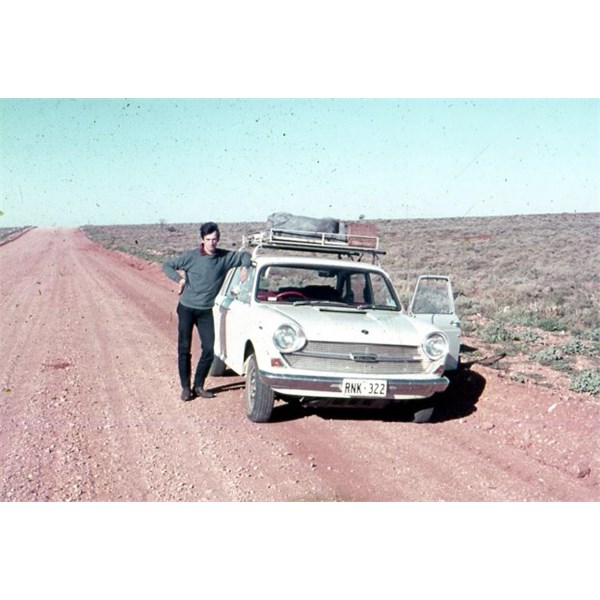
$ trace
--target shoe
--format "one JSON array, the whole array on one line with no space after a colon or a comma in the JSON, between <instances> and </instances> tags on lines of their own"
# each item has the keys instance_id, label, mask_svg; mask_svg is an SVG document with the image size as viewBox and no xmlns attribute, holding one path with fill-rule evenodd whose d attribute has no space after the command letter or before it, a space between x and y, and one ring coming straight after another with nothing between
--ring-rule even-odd
<instances>
[{"instance_id":1,"label":"shoe","mask_svg":"<svg viewBox=\"0 0 600 600\"><path fill-rule=\"evenodd\" d=\"M194 393L198 396L204 398L213 398L216 396L213 392L205 390L203 387L198 387L198 386L194 388Z\"/></svg>"},{"instance_id":2,"label":"shoe","mask_svg":"<svg viewBox=\"0 0 600 600\"><path fill-rule=\"evenodd\" d=\"M181 395L181 400L184 401L189 401L193 399L194 398L194 394L192 392L190 388L183 388Z\"/></svg>"}]
</instances>

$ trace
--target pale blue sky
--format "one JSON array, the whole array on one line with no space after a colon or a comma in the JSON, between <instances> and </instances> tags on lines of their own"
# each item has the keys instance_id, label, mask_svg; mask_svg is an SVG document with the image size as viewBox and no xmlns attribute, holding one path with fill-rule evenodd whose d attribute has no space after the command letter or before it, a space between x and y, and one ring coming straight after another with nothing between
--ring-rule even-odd
<instances>
[{"instance_id":1,"label":"pale blue sky","mask_svg":"<svg viewBox=\"0 0 600 600\"><path fill-rule=\"evenodd\" d=\"M264 221L272 211L281 210L315 216L333 216L345 219L370 218L423 218L600 211L600 101L596 99L179 99L4 99L0 99L0 211L0 226L73 226L93 224L223 221Z\"/></svg>"}]
</instances>

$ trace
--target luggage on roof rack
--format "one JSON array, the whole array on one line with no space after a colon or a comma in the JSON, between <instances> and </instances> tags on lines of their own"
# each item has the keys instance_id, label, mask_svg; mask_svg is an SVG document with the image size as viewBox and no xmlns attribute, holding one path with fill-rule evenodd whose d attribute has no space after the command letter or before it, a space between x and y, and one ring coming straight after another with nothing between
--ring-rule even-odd
<instances>
[{"instance_id":1,"label":"luggage on roof rack","mask_svg":"<svg viewBox=\"0 0 600 600\"><path fill-rule=\"evenodd\" d=\"M361 259L363 255L370 255L373 261L386 252L379 248L379 237L356 234L327 233L282 229L269 229L243 236L243 247L254 247L253 256L263 249L313 252L335 254Z\"/></svg>"}]
</instances>

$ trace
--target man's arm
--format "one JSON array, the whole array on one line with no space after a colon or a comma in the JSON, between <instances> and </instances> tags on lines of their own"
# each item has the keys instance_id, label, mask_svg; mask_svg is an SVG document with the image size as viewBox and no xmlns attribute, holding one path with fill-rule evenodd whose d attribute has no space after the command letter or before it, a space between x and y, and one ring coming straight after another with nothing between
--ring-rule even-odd
<instances>
[{"instance_id":1,"label":"man's arm","mask_svg":"<svg viewBox=\"0 0 600 600\"><path fill-rule=\"evenodd\" d=\"M248 270L252 265L251 255L246 252L241 252L241 263L242 267L240 271L240 281L245 282L248 277Z\"/></svg>"},{"instance_id":2,"label":"man's arm","mask_svg":"<svg viewBox=\"0 0 600 600\"><path fill-rule=\"evenodd\" d=\"M186 278L179 273L180 270L184 270L184 263L183 256L178 256L163 262L163 272L172 280L178 283L178 294L181 295L185 286Z\"/></svg>"}]
</instances>

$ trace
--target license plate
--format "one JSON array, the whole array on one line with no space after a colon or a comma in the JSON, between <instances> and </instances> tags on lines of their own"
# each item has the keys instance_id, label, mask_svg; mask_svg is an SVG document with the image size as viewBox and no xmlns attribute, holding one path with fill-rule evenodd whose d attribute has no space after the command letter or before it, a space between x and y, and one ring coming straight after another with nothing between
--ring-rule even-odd
<instances>
[{"instance_id":1,"label":"license plate","mask_svg":"<svg viewBox=\"0 0 600 600\"><path fill-rule=\"evenodd\" d=\"M359 379L343 379L342 384L342 393L348 396L358 396L381 397L385 397L387 394L387 381L383 380Z\"/></svg>"}]
</instances>

